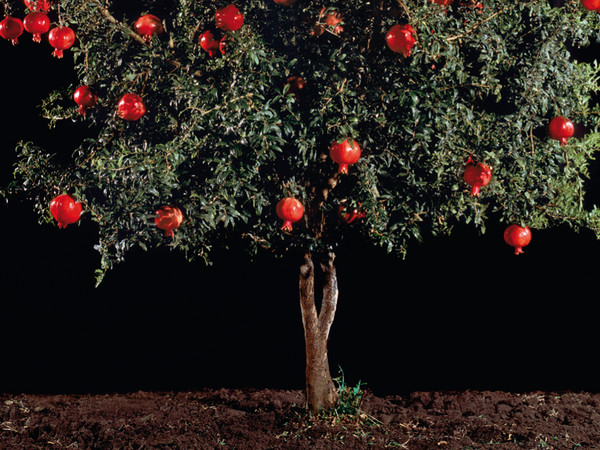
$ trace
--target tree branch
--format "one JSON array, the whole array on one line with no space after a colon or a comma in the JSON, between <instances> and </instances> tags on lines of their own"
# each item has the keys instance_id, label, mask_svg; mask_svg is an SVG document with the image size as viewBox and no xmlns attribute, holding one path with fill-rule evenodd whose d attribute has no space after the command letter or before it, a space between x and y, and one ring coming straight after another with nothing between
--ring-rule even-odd
<instances>
[{"instance_id":1,"label":"tree branch","mask_svg":"<svg viewBox=\"0 0 600 450\"><path fill-rule=\"evenodd\" d=\"M338 291L337 277L334 263L335 255L333 252L328 252L326 262L321 262L321 268L325 276L323 288L323 297L318 320L319 324L319 331L323 340L326 341L329 335L330 329L334 320L337 305L339 290Z\"/></svg>"},{"instance_id":2,"label":"tree branch","mask_svg":"<svg viewBox=\"0 0 600 450\"><path fill-rule=\"evenodd\" d=\"M127 32L133 39L144 45L147 45L147 42L138 34L117 20L107 9L103 7L99 0L92 0L97 6L102 16L106 18L109 22L121 28Z\"/></svg>"},{"instance_id":3,"label":"tree branch","mask_svg":"<svg viewBox=\"0 0 600 450\"><path fill-rule=\"evenodd\" d=\"M319 325L318 321L314 295L314 266L310 252L306 250L304 257L304 262L300 267L299 285L300 301L303 325L307 342L314 341L314 337L318 336L319 330Z\"/></svg>"}]
</instances>

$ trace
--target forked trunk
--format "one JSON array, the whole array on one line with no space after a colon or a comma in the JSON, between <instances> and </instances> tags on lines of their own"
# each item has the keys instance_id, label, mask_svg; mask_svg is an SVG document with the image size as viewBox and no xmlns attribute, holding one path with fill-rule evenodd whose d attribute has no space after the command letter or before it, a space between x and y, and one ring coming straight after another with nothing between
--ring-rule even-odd
<instances>
[{"instance_id":1,"label":"forked trunk","mask_svg":"<svg viewBox=\"0 0 600 450\"><path fill-rule=\"evenodd\" d=\"M307 407L313 414L322 409L328 409L336 405L337 399L337 392L330 373L327 352L327 343L330 329L333 322L337 304L338 294L337 280L334 263L335 256L331 251L321 265L324 276L323 293L320 309L317 313L314 290L315 284L315 272L311 254L307 251L304 257L304 262L300 268L300 302L304 329L306 353L306 391Z\"/></svg>"}]
</instances>

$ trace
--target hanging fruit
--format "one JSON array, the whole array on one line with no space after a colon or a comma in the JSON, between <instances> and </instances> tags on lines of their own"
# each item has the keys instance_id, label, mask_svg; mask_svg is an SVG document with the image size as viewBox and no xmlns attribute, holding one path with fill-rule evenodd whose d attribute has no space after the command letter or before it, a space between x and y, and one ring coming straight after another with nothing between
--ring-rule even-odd
<instances>
[{"instance_id":1,"label":"hanging fruit","mask_svg":"<svg viewBox=\"0 0 600 450\"><path fill-rule=\"evenodd\" d=\"M583 7L591 11L597 10L600 11L600 0L581 0L581 3Z\"/></svg>"},{"instance_id":2,"label":"hanging fruit","mask_svg":"<svg viewBox=\"0 0 600 450\"><path fill-rule=\"evenodd\" d=\"M453 0L429 0L436 4L445 6L447 5L451 5L453 2Z\"/></svg>"},{"instance_id":3,"label":"hanging fruit","mask_svg":"<svg viewBox=\"0 0 600 450\"><path fill-rule=\"evenodd\" d=\"M59 228L64 228L68 225L76 222L79 220L82 210L82 205L78 202L69 194L62 194L53 199L50 204L50 211L55 220L57 220Z\"/></svg>"},{"instance_id":4,"label":"hanging fruit","mask_svg":"<svg viewBox=\"0 0 600 450\"><path fill-rule=\"evenodd\" d=\"M97 96L88 85L84 85L79 87L74 91L73 98L75 102L79 107L78 112L85 117L87 109L91 108L95 106L97 101Z\"/></svg>"},{"instance_id":5,"label":"hanging fruit","mask_svg":"<svg viewBox=\"0 0 600 450\"><path fill-rule=\"evenodd\" d=\"M163 33L164 29L162 24L160 20L157 16L151 14L147 14L139 17L134 24L134 29L136 33L143 37L143 40L150 41L154 35L159 35Z\"/></svg>"},{"instance_id":6,"label":"hanging fruit","mask_svg":"<svg viewBox=\"0 0 600 450\"><path fill-rule=\"evenodd\" d=\"M24 27L21 19L10 16L6 16L0 23L0 36L3 38L11 41L12 45L18 44L18 39L23 32Z\"/></svg>"},{"instance_id":7,"label":"hanging fruit","mask_svg":"<svg viewBox=\"0 0 600 450\"><path fill-rule=\"evenodd\" d=\"M287 93L294 95L295 101L298 101L300 92L305 86L305 82L304 78L297 76L291 76L287 78L286 83L289 87Z\"/></svg>"},{"instance_id":8,"label":"hanging fruit","mask_svg":"<svg viewBox=\"0 0 600 450\"><path fill-rule=\"evenodd\" d=\"M301 202L292 197L287 197L282 199L277 203L276 208L276 212L279 218L283 220L284 222L280 230L287 231L293 231L292 223L299 221L303 217L304 213L304 208Z\"/></svg>"},{"instance_id":9,"label":"hanging fruit","mask_svg":"<svg viewBox=\"0 0 600 450\"><path fill-rule=\"evenodd\" d=\"M26 6L29 10L36 11L48 12L52 6L52 2L47 0L24 0L25 7Z\"/></svg>"},{"instance_id":10,"label":"hanging fruit","mask_svg":"<svg viewBox=\"0 0 600 450\"><path fill-rule=\"evenodd\" d=\"M75 40L75 34L73 30L69 27L63 26L59 26L50 30L48 37L48 40L51 46L55 49L52 54L54 57L61 58L63 57L63 51L70 48L74 44Z\"/></svg>"},{"instance_id":11,"label":"hanging fruit","mask_svg":"<svg viewBox=\"0 0 600 450\"><path fill-rule=\"evenodd\" d=\"M179 227L183 220L183 215L181 211L178 207L172 206L163 206L156 211L157 217L154 218L155 223L158 228L165 231L165 236L170 237L174 237L174 234L173 230Z\"/></svg>"},{"instance_id":12,"label":"hanging fruit","mask_svg":"<svg viewBox=\"0 0 600 450\"><path fill-rule=\"evenodd\" d=\"M415 45L416 40L414 36L415 32L414 28L409 24L401 25L398 24L391 27L386 34L386 42L391 51L402 54L405 57L410 56L412 47Z\"/></svg>"},{"instance_id":13,"label":"hanging fruit","mask_svg":"<svg viewBox=\"0 0 600 450\"><path fill-rule=\"evenodd\" d=\"M507 244L515 248L515 253L516 255L524 253L523 248L529 244L531 240L531 230L527 227L522 227L518 225L514 224L507 227L504 232L504 239Z\"/></svg>"},{"instance_id":14,"label":"hanging fruit","mask_svg":"<svg viewBox=\"0 0 600 450\"><path fill-rule=\"evenodd\" d=\"M213 32L209 30L207 30L200 35L199 39L199 43L202 49L209 53L209 57L214 57L220 53L223 54L225 53L225 35L219 40L215 39Z\"/></svg>"},{"instance_id":15,"label":"hanging fruit","mask_svg":"<svg viewBox=\"0 0 600 450\"><path fill-rule=\"evenodd\" d=\"M279 5L288 6L294 5L293 4L297 1L295 0L274 0L275 3Z\"/></svg>"},{"instance_id":16,"label":"hanging fruit","mask_svg":"<svg viewBox=\"0 0 600 450\"><path fill-rule=\"evenodd\" d=\"M361 205L360 203L355 207L350 206L346 201L342 201L338 208L338 215L345 223L350 224L356 220L362 219L366 214L362 211L359 210Z\"/></svg>"},{"instance_id":17,"label":"hanging fruit","mask_svg":"<svg viewBox=\"0 0 600 450\"><path fill-rule=\"evenodd\" d=\"M566 145L568 138L574 134L574 124L570 120L560 116L558 116L553 118L550 122L548 126L548 133L551 138L559 141L561 145Z\"/></svg>"},{"instance_id":18,"label":"hanging fruit","mask_svg":"<svg viewBox=\"0 0 600 450\"><path fill-rule=\"evenodd\" d=\"M323 7L320 11L319 17L316 24L311 33L312 36L318 36L322 35L325 31L327 26L331 29L334 34L340 34L343 30L341 24L343 20L341 13L335 8L329 8Z\"/></svg>"},{"instance_id":19,"label":"hanging fruit","mask_svg":"<svg viewBox=\"0 0 600 450\"><path fill-rule=\"evenodd\" d=\"M25 30L33 35L31 39L35 42L41 42L41 34L48 32L51 24L51 22L46 13L42 11L35 11L26 15L23 21L23 23Z\"/></svg>"},{"instance_id":20,"label":"hanging fruit","mask_svg":"<svg viewBox=\"0 0 600 450\"><path fill-rule=\"evenodd\" d=\"M215 20L217 27L224 31L235 31L239 29L243 24L244 20L243 16L235 5L231 4L227 6L219 9L215 12Z\"/></svg>"},{"instance_id":21,"label":"hanging fruit","mask_svg":"<svg viewBox=\"0 0 600 450\"><path fill-rule=\"evenodd\" d=\"M335 142L331 144L329 151L330 156L333 161L339 164L338 172L342 174L348 174L348 165L356 163L359 159L361 155L361 149L359 145L356 141L347 139L341 142Z\"/></svg>"},{"instance_id":22,"label":"hanging fruit","mask_svg":"<svg viewBox=\"0 0 600 450\"><path fill-rule=\"evenodd\" d=\"M475 164L469 159L463 175L464 181L471 186L472 186L471 193L472 196L479 196L479 189L489 183L491 179L491 168L483 163L479 163Z\"/></svg>"},{"instance_id":23,"label":"hanging fruit","mask_svg":"<svg viewBox=\"0 0 600 450\"><path fill-rule=\"evenodd\" d=\"M146 112L146 107L142 99L139 95L131 93L126 93L121 99L118 104L117 111L117 115L121 118L128 121L135 121L141 118Z\"/></svg>"}]
</instances>

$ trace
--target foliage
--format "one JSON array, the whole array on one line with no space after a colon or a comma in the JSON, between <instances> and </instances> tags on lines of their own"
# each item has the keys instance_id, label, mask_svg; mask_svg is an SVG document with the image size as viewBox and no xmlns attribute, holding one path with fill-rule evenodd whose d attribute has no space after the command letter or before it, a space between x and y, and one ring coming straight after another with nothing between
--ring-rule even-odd
<instances>
[{"instance_id":1,"label":"foliage","mask_svg":"<svg viewBox=\"0 0 600 450\"><path fill-rule=\"evenodd\" d=\"M54 22L71 26L78 36L75 46L66 51L65 64L72 57L79 84L88 84L98 93L98 105L80 116L71 96L77 85L61 86L41 105L52 126L63 119L79 122L86 135L67 161L59 161L32 142L19 143L15 180L6 191L33 199L43 220L52 221L46 208L53 195L70 191L84 204L84 219L98 224L101 265L98 278L133 247L150 248L162 244L184 251L188 257L209 259L210 250L242 235L253 252L263 248L280 255L296 246L316 250L342 245L346 236L358 234L389 250L404 253L408 242L429 233L449 233L457 222L472 223L484 232L486 219L541 228L562 224L599 230L598 209L586 207L585 186L594 152L600 146L598 94L599 64L575 60L572 50L600 42L600 17L572 0L557 8L542 0L512 2L485 0L482 9L458 0L449 8L423 0L364 0L331 1L301 0L289 8L267 0L237 0L245 24L236 32L227 32L226 54L212 58L197 44L200 33L214 26L214 11L229 1L187 0L129 2L62 0L50 13ZM350 136L359 142L364 152L346 175L336 174L336 165L326 156L330 143ZM295 196L305 204L306 215L290 234L281 231L274 204L283 196ZM395 23L411 23L418 41L407 58L388 50L384 34ZM493 181L475 198L461 176L468 157L493 167ZM173 239L164 237L152 222L156 210L165 203L179 206L186 218ZM564 115L587 130L564 146L547 137L546 126L554 115ZM137 122L126 122L115 114L118 99L129 91L143 96L149 112ZM142 13L154 13L162 19L166 32L144 43L131 26ZM346 201L359 206L366 216L350 226L338 218L338 207ZM341 33L324 23L327 7L342 13ZM302 76L307 84L296 100L285 81L290 76ZM24 14L21 1L3 0L7 13Z\"/></svg>"}]
</instances>

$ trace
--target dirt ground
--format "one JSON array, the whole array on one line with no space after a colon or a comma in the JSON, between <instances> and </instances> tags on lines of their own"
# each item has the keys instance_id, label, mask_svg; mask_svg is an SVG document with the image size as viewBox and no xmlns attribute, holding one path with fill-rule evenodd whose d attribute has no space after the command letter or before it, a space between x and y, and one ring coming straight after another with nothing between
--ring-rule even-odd
<instances>
[{"instance_id":1,"label":"dirt ground","mask_svg":"<svg viewBox=\"0 0 600 450\"><path fill-rule=\"evenodd\" d=\"M91 449L219 449L223 448L252 449L305 448L325 449L346 448L469 449L557 449L600 448L600 395L582 392L544 392L514 393L491 391L436 392L416 392L405 395L379 398L366 391L361 407L361 415L353 418L334 416L319 418L309 416L304 409L304 396L302 391L233 389L187 392L148 392L90 395L0 395L0 449L80 448Z\"/></svg>"}]
</instances>

